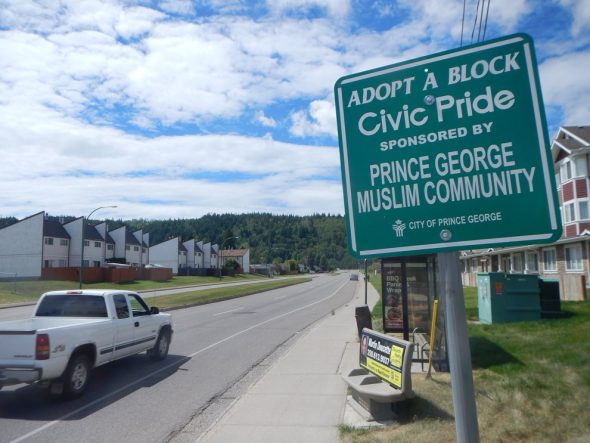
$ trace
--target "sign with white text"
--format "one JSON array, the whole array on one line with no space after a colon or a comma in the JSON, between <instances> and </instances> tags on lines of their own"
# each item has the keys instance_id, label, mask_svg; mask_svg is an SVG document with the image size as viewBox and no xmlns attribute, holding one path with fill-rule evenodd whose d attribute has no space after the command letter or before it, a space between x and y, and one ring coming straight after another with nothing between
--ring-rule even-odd
<instances>
[{"instance_id":1,"label":"sign with white text","mask_svg":"<svg viewBox=\"0 0 590 443\"><path fill-rule=\"evenodd\" d=\"M561 224L543 105L532 39L528 35L518 34L491 41L344 77L336 81L335 92L345 208L350 252L357 258L396 256L485 247L554 242L561 236Z\"/></svg>"}]
</instances>

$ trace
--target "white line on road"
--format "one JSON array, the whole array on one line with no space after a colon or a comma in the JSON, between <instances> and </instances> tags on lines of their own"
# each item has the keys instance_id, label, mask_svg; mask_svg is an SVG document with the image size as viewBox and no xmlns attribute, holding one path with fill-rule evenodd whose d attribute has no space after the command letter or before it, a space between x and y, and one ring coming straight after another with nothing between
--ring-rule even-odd
<instances>
[{"instance_id":1,"label":"white line on road","mask_svg":"<svg viewBox=\"0 0 590 443\"><path fill-rule=\"evenodd\" d=\"M229 313L237 311L243 309L243 307L239 307L234 309L222 312L215 314L213 314L213 317Z\"/></svg>"},{"instance_id":2,"label":"white line on road","mask_svg":"<svg viewBox=\"0 0 590 443\"><path fill-rule=\"evenodd\" d=\"M81 407L22 436L9 442L12 443L18 443L43 431L107 399L116 395L125 390L142 382L159 373L167 370L174 366L180 366L178 360L173 363L165 366L139 379L97 399ZM197 355L207 351L223 343L259 327L279 319L308 308L333 298L349 281L346 281L328 296L283 314L271 318L235 333L215 343L209 345L187 356L185 362Z\"/></svg>"}]
</instances>

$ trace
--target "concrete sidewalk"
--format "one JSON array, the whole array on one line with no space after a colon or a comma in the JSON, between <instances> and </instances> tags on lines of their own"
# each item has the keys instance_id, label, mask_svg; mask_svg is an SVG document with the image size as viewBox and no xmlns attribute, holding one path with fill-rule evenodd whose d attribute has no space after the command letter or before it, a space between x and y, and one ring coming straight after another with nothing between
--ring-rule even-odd
<instances>
[{"instance_id":1,"label":"concrete sidewalk","mask_svg":"<svg viewBox=\"0 0 590 443\"><path fill-rule=\"evenodd\" d=\"M272 365L266 374L248 389L229 409L198 441L208 443L247 442L269 442L298 443L307 441L317 443L336 443L339 439L338 425L342 423L347 400L347 386L340 374L358 363L358 341L355 316L355 307L364 304L364 282L361 278L353 300L319 322L298 339L289 351ZM369 283L368 288L368 305L373 306L378 299L378 294Z\"/></svg>"}]
</instances>

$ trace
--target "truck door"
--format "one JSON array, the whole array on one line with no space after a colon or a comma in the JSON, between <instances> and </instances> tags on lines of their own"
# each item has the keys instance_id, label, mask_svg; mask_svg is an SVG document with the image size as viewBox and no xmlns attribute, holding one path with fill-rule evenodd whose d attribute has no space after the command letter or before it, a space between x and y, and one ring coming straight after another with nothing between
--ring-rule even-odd
<instances>
[{"instance_id":1,"label":"truck door","mask_svg":"<svg viewBox=\"0 0 590 443\"><path fill-rule=\"evenodd\" d=\"M113 295L113 300L116 312L116 319L114 320L115 330L114 353L114 358L119 358L134 353L135 343L135 327L128 302L127 298L124 293Z\"/></svg>"},{"instance_id":2,"label":"truck door","mask_svg":"<svg viewBox=\"0 0 590 443\"><path fill-rule=\"evenodd\" d=\"M151 315L148 307L141 297L140 297L135 294L131 293L127 294L135 327L135 340L137 345L136 352L151 348L154 344L157 337L159 322Z\"/></svg>"}]
</instances>

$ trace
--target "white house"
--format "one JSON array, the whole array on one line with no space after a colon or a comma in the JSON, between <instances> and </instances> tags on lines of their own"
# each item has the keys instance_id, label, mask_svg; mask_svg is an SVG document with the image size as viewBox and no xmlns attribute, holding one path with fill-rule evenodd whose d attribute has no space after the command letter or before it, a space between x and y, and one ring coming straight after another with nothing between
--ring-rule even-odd
<instances>
[{"instance_id":1,"label":"white house","mask_svg":"<svg viewBox=\"0 0 590 443\"><path fill-rule=\"evenodd\" d=\"M228 260L232 259L236 261L241 267L244 273L250 273L250 264L249 249L231 249L229 250L224 250L220 251L220 261L222 268Z\"/></svg>"},{"instance_id":2,"label":"white house","mask_svg":"<svg viewBox=\"0 0 590 443\"><path fill-rule=\"evenodd\" d=\"M187 251L187 267L196 269L203 268L203 252L198 244L203 242L197 242L194 238L183 243Z\"/></svg>"},{"instance_id":3,"label":"white house","mask_svg":"<svg viewBox=\"0 0 590 443\"><path fill-rule=\"evenodd\" d=\"M108 232L108 227L105 221L95 226L96 230L98 231L102 238L104 243L104 254L105 260L109 260L115 257L115 242L112 238Z\"/></svg>"},{"instance_id":4,"label":"white house","mask_svg":"<svg viewBox=\"0 0 590 443\"><path fill-rule=\"evenodd\" d=\"M42 277L42 268L61 267L66 267L70 265L69 255L70 241L70 236L59 222L47 219L44 211L43 211L0 229L0 278L9 278L13 276L35 278Z\"/></svg>"},{"instance_id":5,"label":"white house","mask_svg":"<svg viewBox=\"0 0 590 443\"><path fill-rule=\"evenodd\" d=\"M172 269L173 274L178 274L179 269L187 266L187 249L180 241L180 237L176 237L158 244L154 245L149 248L149 254L151 263L167 267Z\"/></svg>"},{"instance_id":6,"label":"white house","mask_svg":"<svg viewBox=\"0 0 590 443\"><path fill-rule=\"evenodd\" d=\"M206 268L211 268L211 244L209 241L208 243L204 243L203 246L204 266Z\"/></svg>"},{"instance_id":7,"label":"white house","mask_svg":"<svg viewBox=\"0 0 590 443\"><path fill-rule=\"evenodd\" d=\"M140 266L142 258L141 255L141 244L133 235L125 225L115 230L109 232L110 235L115 243L115 258L121 259L125 259L125 263L134 266Z\"/></svg>"},{"instance_id":8,"label":"white house","mask_svg":"<svg viewBox=\"0 0 590 443\"><path fill-rule=\"evenodd\" d=\"M71 222L64 224L63 227L71 237L69 257L71 266L78 266L80 265L82 242L81 234L83 224L84 226L84 267L103 267L105 263L105 242L102 236L96 228L85 223L85 219L81 217Z\"/></svg>"},{"instance_id":9,"label":"white house","mask_svg":"<svg viewBox=\"0 0 590 443\"><path fill-rule=\"evenodd\" d=\"M40 277L43 257L43 229L45 212L40 212L6 227L0 230L0 278L6 278L16 274L20 277Z\"/></svg>"},{"instance_id":10,"label":"white house","mask_svg":"<svg viewBox=\"0 0 590 443\"><path fill-rule=\"evenodd\" d=\"M133 235L141 245L141 256L140 263L144 266L149 263L149 233L144 233L141 229L134 232Z\"/></svg>"}]
</instances>

